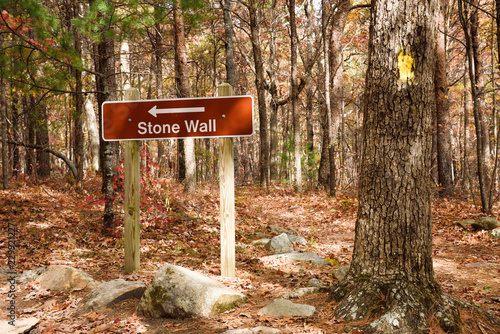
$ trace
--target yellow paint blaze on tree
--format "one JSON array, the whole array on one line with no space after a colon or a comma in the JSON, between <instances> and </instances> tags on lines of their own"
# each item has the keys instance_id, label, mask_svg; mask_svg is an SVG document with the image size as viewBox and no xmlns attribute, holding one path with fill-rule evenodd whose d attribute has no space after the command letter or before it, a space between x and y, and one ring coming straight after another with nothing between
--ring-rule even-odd
<instances>
[{"instance_id":1,"label":"yellow paint blaze on tree","mask_svg":"<svg viewBox=\"0 0 500 334\"><path fill-rule=\"evenodd\" d=\"M401 81L406 82L410 82L413 80L414 76L414 70L415 62L411 54L404 54L404 50L402 49L399 54L398 57L398 66L400 78Z\"/></svg>"}]
</instances>

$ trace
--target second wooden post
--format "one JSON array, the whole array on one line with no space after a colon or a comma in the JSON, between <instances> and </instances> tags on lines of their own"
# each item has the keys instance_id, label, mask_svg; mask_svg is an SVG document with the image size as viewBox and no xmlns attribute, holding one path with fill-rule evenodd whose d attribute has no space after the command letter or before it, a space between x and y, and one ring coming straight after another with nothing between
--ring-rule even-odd
<instances>
[{"instance_id":1,"label":"second wooden post","mask_svg":"<svg viewBox=\"0 0 500 334\"><path fill-rule=\"evenodd\" d=\"M125 194L124 199L124 248L125 272L132 272L140 269L140 178L140 142L136 140L125 141L124 148L124 190ZM140 100L139 90L135 88L130 88L125 91L125 100Z\"/></svg>"},{"instance_id":2,"label":"second wooden post","mask_svg":"<svg viewBox=\"0 0 500 334\"><path fill-rule=\"evenodd\" d=\"M233 138L218 138L219 148L219 167L220 189L220 222L221 244L221 276L228 277L235 277L235 216L234 193L234 147ZM218 86L218 96L233 96L233 89L230 84L225 83Z\"/></svg>"}]
</instances>

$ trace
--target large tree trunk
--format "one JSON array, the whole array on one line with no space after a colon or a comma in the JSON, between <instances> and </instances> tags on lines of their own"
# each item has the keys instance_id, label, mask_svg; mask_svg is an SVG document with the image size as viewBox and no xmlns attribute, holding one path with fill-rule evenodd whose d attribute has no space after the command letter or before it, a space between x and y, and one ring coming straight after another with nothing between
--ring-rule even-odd
<instances>
[{"instance_id":1,"label":"large tree trunk","mask_svg":"<svg viewBox=\"0 0 500 334\"><path fill-rule=\"evenodd\" d=\"M406 0L390 1L372 0L368 67L366 79L364 113L364 146L361 169L359 192L359 205L355 233L355 242L351 266L345 278L332 289L330 297L340 303L335 311L335 316L349 321L360 320L374 315L377 319L361 329L364 333L425 333L428 326L426 316L435 316L444 330L455 333L459 331L459 316L449 304L442 294L434 276L432 257L430 186L431 115L434 107L434 81L437 0L421 1Z\"/></svg>"},{"instance_id":2,"label":"large tree trunk","mask_svg":"<svg viewBox=\"0 0 500 334\"><path fill-rule=\"evenodd\" d=\"M189 77L186 51L184 22L183 18L183 14L181 10L179 1L175 1L173 6L174 22L175 52L176 66L177 96L180 98L185 98L190 96ZM185 191L189 193L195 192L196 184L196 171L195 148L194 138L184 139L185 176Z\"/></svg>"},{"instance_id":3,"label":"large tree trunk","mask_svg":"<svg viewBox=\"0 0 500 334\"><path fill-rule=\"evenodd\" d=\"M440 188L439 192L441 196L451 195L453 189L452 158L450 106L448 96L447 67L446 53L445 16L446 4L444 0L440 0L440 8L438 16L438 23L439 29L436 56L435 89L437 121L437 153L438 181Z\"/></svg>"}]
</instances>

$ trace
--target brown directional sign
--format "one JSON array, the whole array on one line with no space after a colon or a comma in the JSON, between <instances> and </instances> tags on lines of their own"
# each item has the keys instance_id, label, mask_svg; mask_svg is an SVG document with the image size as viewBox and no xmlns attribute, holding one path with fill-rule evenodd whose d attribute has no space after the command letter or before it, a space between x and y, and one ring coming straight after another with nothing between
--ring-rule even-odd
<instances>
[{"instance_id":1,"label":"brown directional sign","mask_svg":"<svg viewBox=\"0 0 500 334\"><path fill-rule=\"evenodd\" d=\"M190 138L227 137L250 136L253 132L253 98L249 96L231 96L229 97L197 98L162 100L147 100L111 102L105 102L102 106L102 134L105 141L158 139L171 138Z\"/></svg>"}]
</instances>

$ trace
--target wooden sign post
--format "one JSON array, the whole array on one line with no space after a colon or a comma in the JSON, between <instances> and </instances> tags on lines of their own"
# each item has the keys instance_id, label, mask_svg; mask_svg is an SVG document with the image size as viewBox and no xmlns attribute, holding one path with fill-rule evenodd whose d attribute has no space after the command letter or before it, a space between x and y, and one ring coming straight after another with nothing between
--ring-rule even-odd
<instances>
[{"instance_id":1,"label":"wooden sign post","mask_svg":"<svg viewBox=\"0 0 500 334\"><path fill-rule=\"evenodd\" d=\"M124 249L125 271L129 273L140 269L140 142L136 140L125 141L124 148L124 231ZM139 90L135 88L130 88L125 91L125 100L140 100L140 95Z\"/></svg>"},{"instance_id":2,"label":"wooden sign post","mask_svg":"<svg viewBox=\"0 0 500 334\"><path fill-rule=\"evenodd\" d=\"M125 172L124 187L125 194L124 205L125 272L131 272L140 269L140 162L139 140L156 140L168 138L203 138L218 137L219 143L221 258L221 276L235 277L235 215L234 192L234 148L233 137L253 135L253 98L249 96L233 96L233 88L228 84L221 84L218 89L219 97L160 100L140 100L139 89L131 88L125 91L125 101L108 101L102 105L102 136L105 141L126 141L124 165Z\"/></svg>"},{"instance_id":3,"label":"wooden sign post","mask_svg":"<svg viewBox=\"0 0 500 334\"><path fill-rule=\"evenodd\" d=\"M219 147L219 167L220 189L220 222L221 244L221 276L226 277L235 277L235 214L234 191L234 141L232 137L218 139ZM229 96L233 95L233 87L229 84L221 84L218 88L219 96Z\"/></svg>"}]
</instances>

